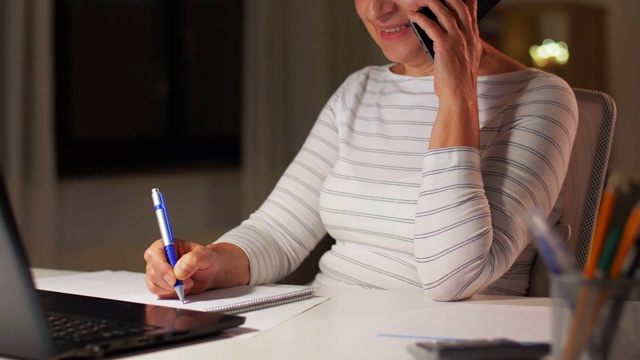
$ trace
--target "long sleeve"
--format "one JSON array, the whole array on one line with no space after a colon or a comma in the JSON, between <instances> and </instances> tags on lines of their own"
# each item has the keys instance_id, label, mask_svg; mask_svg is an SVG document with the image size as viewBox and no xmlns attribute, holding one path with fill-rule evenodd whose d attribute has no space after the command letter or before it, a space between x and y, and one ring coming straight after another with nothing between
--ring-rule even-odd
<instances>
[{"instance_id":1,"label":"long sleeve","mask_svg":"<svg viewBox=\"0 0 640 360\"><path fill-rule=\"evenodd\" d=\"M501 107L500 113L482 128L481 150L469 148L452 148L426 152L423 159L422 180L416 215L415 249L419 275L425 292L433 299L453 300L467 297L497 280L512 267L529 242L525 220L527 210L538 208L545 213L550 214L561 191L577 127L577 107L574 94L564 82L547 78L529 83L508 105Z\"/></svg>"},{"instance_id":2,"label":"long sleeve","mask_svg":"<svg viewBox=\"0 0 640 360\"><path fill-rule=\"evenodd\" d=\"M338 96L335 93L322 110L302 148L279 180L271 193L261 207L239 226L231 230L216 241L233 243L241 247L249 257L251 272L251 284L269 283L278 281L297 268L302 261L324 236L326 232L320 218L318 201L325 178L333 166L337 156L337 130L334 119L333 108Z\"/></svg>"}]
</instances>

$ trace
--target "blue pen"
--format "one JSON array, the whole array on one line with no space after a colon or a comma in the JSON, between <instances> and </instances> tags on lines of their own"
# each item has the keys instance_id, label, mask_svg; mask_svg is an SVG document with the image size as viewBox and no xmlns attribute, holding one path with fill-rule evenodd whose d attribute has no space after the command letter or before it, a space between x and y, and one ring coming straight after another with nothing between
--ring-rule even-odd
<instances>
[{"instance_id":1,"label":"blue pen","mask_svg":"<svg viewBox=\"0 0 640 360\"><path fill-rule=\"evenodd\" d=\"M569 251L563 242L549 225L545 216L541 213L539 209L535 209L528 212L526 219L529 227L533 236L533 240L539 251L539 253L550 272L555 275L566 275L577 276L580 272L575 258ZM565 301L569 308L574 310L576 301L575 296L559 282L557 288L561 296Z\"/></svg>"},{"instance_id":2,"label":"blue pen","mask_svg":"<svg viewBox=\"0 0 640 360\"><path fill-rule=\"evenodd\" d=\"M570 253L565 244L548 224L546 219L538 209L534 209L529 212L526 219L533 236L533 239L538 248L543 259L549 270L554 274L563 274L576 275L580 273L574 256Z\"/></svg>"},{"instance_id":3,"label":"blue pen","mask_svg":"<svg viewBox=\"0 0 640 360\"><path fill-rule=\"evenodd\" d=\"M155 211L164 245L165 253L168 260L172 267L176 267L177 259L174 247L174 239L163 195L160 192L158 188L152 188L152 197ZM184 303L184 288L182 280L177 280L174 286L179 299Z\"/></svg>"}]
</instances>

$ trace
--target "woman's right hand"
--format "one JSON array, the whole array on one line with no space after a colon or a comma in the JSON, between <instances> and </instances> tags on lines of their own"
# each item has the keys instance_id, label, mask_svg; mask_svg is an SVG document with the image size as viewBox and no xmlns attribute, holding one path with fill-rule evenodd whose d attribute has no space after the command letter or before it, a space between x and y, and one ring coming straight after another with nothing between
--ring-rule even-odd
<instances>
[{"instance_id":1,"label":"woman's right hand","mask_svg":"<svg viewBox=\"0 0 640 360\"><path fill-rule=\"evenodd\" d=\"M209 289L230 287L249 284L250 276L249 263L247 255L240 247L228 243L210 244L205 246L192 242L177 239L174 244L176 253L179 258L174 269L167 261L162 240L157 240L144 252L144 258L147 262L146 269L146 283L150 292L161 298L176 298L177 295L173 286L177 279L183 281L185 294L197 294Z\"/></svg>"}]
</instances>

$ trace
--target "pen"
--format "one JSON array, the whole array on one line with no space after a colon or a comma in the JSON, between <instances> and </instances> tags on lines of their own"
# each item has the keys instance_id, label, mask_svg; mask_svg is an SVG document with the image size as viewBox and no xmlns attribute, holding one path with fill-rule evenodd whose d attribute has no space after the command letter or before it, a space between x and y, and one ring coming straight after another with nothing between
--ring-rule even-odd
<instances>
[{"instance_id":1,"label":"pen","mask_svg":"<svg viewBox=\"0 0 640 360\"><path fill-rule=\"evenodd\" d=\"M152 188L152 197L155 211L164 246L165 253L168 261L174 268L177 262L177 258L175 253L173 233L171 229L170 223L163 195L158 188ZM180 300L184 303L184 287L181 280L176 280L174 287Z\"/></svg>"},{"instance_id":2,"label":"pen","mask_svg":"<svg viewBox=\"0 0 640 360\"><path fill-rule=\"evenodd\" d=\"M600 258L597 265L596 276L598 278L604 278L609 277L610 273L611 265L612 264L617 251L621 236L623 231L623 227L619 224L615 224L612 228L604 244L602 249Z\"/></svg>"},{"instance_id":3,"label":"pen","mask_svg":"<svg viewBox=\"0 0 640 360\"><path fill-rule=\"evenodd\" d=\"M610 176L601 197L593 236L586 263L583 272L583 279L590 280L595 277L602 250L610 229L613 212L617 201L619 184L616 177ZM577 358L577 354L585 345L592 327L592 320L597 311L589 307L589 300L593 299L594 293L597 289L593 289L588 286L581 286L580 291L576 299L576 304L567 340L562 357L564 359L573 359ZM590 314L584 314L590 309ZM603 298L602 293L599 298Z\"/></svg>"},{"instance_id":4,"label":"pen","mask_svg":"<svg viewBox=\"0 0 640 360\"><path fill-rule=\"evenodd\" d=\"M624 262L631 250L640 232L640 201L638 201L633 208L625 225L619 245L610 269L610 276L614 278L618 277L623 270L623 266Z\"/></svg>"},{"instance_id":5,"label":"pen","mask_svg":"<svg viewBox=\"0 0 640 360\"><path fill-rule=\"evenodd\" d=\"M592 279L595 275L598 262L601 255L602 248L609 232L612 215L617 199L619 183L615 177L609 177L607 185L602 195L596 222L594 234L584 271L584 277L587 279Z\"/></svg>"},{"instance_id":6,"label":"pen","mask_svg":"<svg viewBox=\"0 0 640 360\"><path fill-rule=\"evenodd\" d=\"M566 274L575 275L579 274L579 269L575 257L570 253L565 244L548 224L546 219L538 209L534 209L528 213L526 219L533 236L533 239L539 250L544 262L550 271L554 274Z\"/></svg>"},{"instance_id":7,"label":"pen","mask_svg":"<svg viewBox=\"0 0 640 360\"><path fill-rule=\"evenodd\" d=\"M640 279L640 237L637 237L635 248L631 251L629 255L627 267L625 273L627 277L632 278Z\"/></svg>"},{"instance_id":8,"label":"pen","mask_svg":"<svg viewBox=\"0 0 640 360\"><path fill-rule=\"evenodd\" d=\"M603 338L601 346L602 350L602 354L609 354L611 344L619 327L617 324L623 310L624 304L632 288L630 285L627 288L623 289L617 301L614 301L609 315L603 328ZM624 266L621 265L622 270L621 271L623 276L632 279L639 268L640 260L640 238L636 236L635 243L635 247L631 249L627 255ZM611 269L612 277L617 277L617 273L613 274L614 269Z\"/></svg>"},{"instance_id":9,"label":"pen","mask_svg":"<svg viewBox=\"0 0 640 360\"><path fill-rule=\"evenodd\" d=\"M609 290L606 288L598 290L585 286L581 290L577 300L577 305L573 318L567 344L563 353L563 359L573 359L586 343L592 331L594 324L602 306L609 296ZM589 280L593 279L597 274L604 246L610 232L612 216L618 197L618 193L622 185L618 177L610 176L602 196L596 221L595 229L587 261L584 270L584 279ZM602 262L600 275L609 275L610 265L609 260L605 258ZM615 229L612 239L616 243L611 245L614 254L620 238L620 229ZM598 296L594 303L586 304L593 300L594 296ZM591 310L589 314L585 314L587 309ZM604 255L610 257L613 255Z\"/></svg>"}]
</instances>

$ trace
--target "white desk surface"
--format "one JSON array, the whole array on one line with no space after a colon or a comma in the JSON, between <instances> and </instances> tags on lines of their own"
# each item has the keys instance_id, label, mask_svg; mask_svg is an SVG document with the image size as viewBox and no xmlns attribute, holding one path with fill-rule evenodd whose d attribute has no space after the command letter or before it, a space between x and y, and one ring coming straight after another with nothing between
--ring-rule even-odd
<instances>
[{"instance_id":1,"label":"white desk surface","mask_svg":"<svg viewBox=\"0 0 640 360\"><path fill-rule=\"evenodd\" d=\"M428 301L423 294L416 292L332 289L319 288L316 295L330 297L331 299L265 332L249 338L236 338L218 339L183 345L179 345L148 352L129 355L125 358L162 360L199 359L204 358L229 359L414 359L406 348L416 340L382 337L377 335L379 330L408 310L422 306ZM550 306L551 300L546 298L520 297L477 296L464 302L472 301L488 304L539 306ZM33 269L34 277L58 276L75 273L69 271Z\"/></svg>"}]
</instances>

